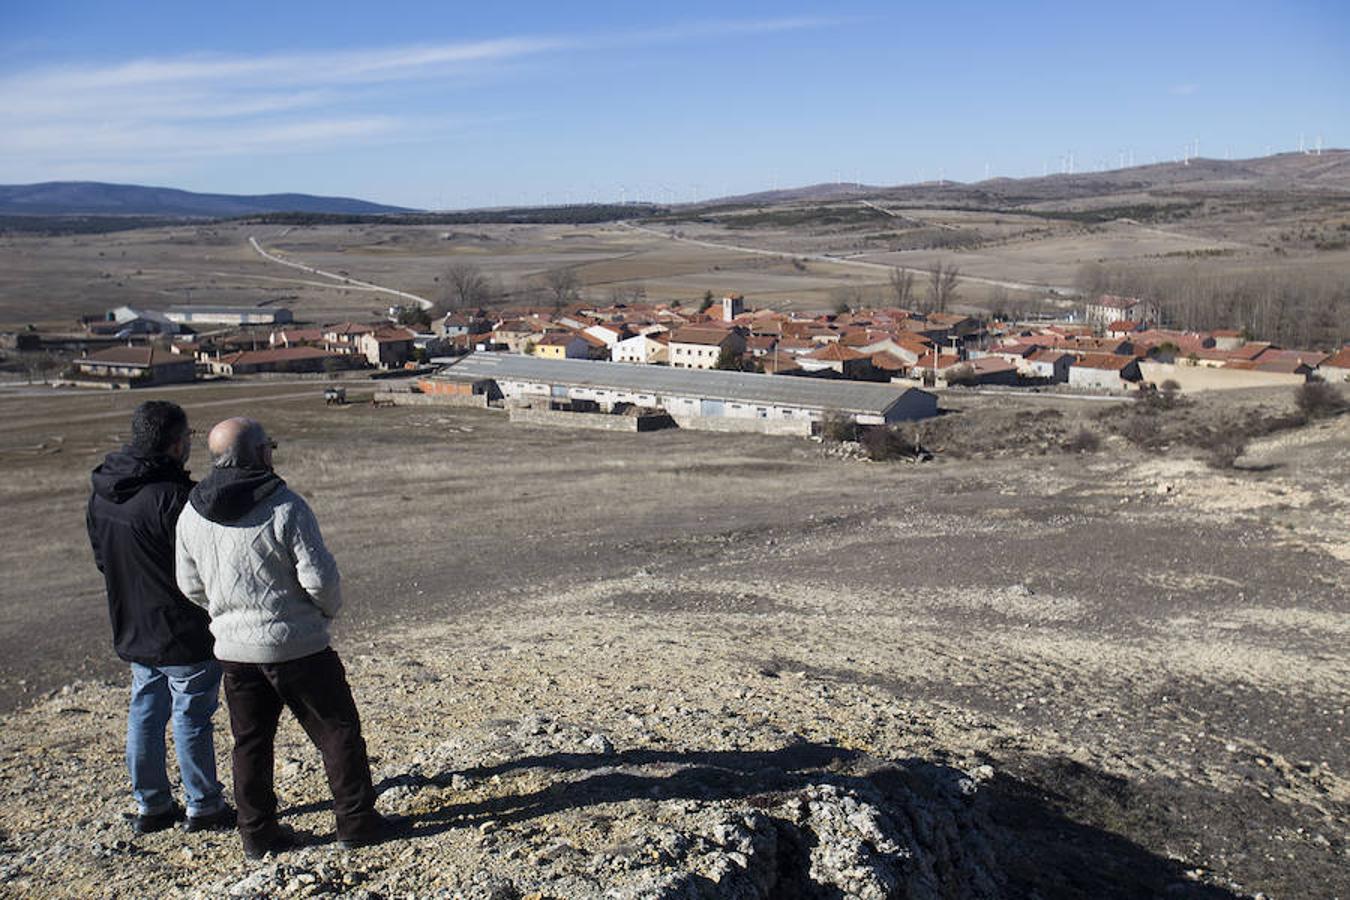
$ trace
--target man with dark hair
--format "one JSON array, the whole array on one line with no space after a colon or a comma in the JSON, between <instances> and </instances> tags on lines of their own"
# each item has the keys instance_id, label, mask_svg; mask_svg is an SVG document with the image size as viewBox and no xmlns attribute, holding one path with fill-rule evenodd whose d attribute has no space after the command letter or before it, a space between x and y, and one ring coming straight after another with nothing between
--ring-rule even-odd
<instances>
[{"instance_id":1,"label":"man with dark hair","mask_svg":"<svg viewBox=\"0 0 1350 900\"><path fill-rule=\"evenodd\" d=\"M177 527L177 581L186 596L209 610L217 658L222 660L226 698L234 737L233 770L239 829L246 857L255 858L293 846L295 836L278 825L274 781L274 741L282 709L289 708L321 754L333 798L339 846L348 849L378 842L392 835L396 826L375 811L375 794L358 713L340 658L330 646L329 626L341 608L340 578L335 560L325 547L314 512L272 469L272 453L276 445L257 421L235 417L215 425L208 440L214 466L209 476L193 489Z\"/></svg>"},{"instance_id":2,"label":"man with dark hair","mask_svg":"<svg viewBox=\"0 0 1350 900\"><path fill-rule=\"evenodd\" d=\"M225 804L216 771L212 716L217 707L221 670L213 656L208 617L178 590L174 572L175 525L193 484L184 466L190 455L191 435L184 410L169 401L147 401L133 411L130 444L108 455L92 474L93 492L87 507L87 525L96 564L104 575L115 650L132 668L132 691L126 738L126 758L137 808L132 827L141 834L164 830L185 816L175 801L166 768L166 726L172 718L176 752L187 805L185 830L194 831L233 825L235 812Z\"/></svg>"}]
</instances>

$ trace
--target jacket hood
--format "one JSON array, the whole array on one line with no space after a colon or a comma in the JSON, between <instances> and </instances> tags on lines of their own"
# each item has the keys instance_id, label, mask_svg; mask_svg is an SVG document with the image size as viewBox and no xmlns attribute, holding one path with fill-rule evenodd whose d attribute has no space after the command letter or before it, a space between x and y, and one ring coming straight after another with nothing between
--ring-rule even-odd
<instances>
[{"instance_id":1,"label":"jacket hood","mask_svg":"<svg viewBox=\"0 0 1350 900\"><path fill-rule=\"evenodd\" d=\"M127 446L106 456L104 462L94 469L91 477L94 493L114 503L121 504L132 498L147 484L158 482L192 483L187 471L178 461L162 454L144 455Z\"/></svg>"},{"instance_id":2,"label":"jacket hood","mask_svg":"<svg viewBox=\"0 0 1350 900\"><path fill-rule=\"evenodd\" d=\"M194 509L205 518L219 524L228 524L243 518L257 505L277 490L285 486L285 482L270 469L259 467L216 468L192 490L189 499Z\"/></svg>"}]
</instances>

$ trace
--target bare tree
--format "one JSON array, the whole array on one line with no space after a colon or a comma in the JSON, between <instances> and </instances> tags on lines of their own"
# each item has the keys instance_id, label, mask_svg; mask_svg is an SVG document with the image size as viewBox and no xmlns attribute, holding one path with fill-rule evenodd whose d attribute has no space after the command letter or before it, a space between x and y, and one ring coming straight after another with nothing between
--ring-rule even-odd
<instances>
[{"instance_id":1,"label":"bare tree","mask_svg":"<svg viewBox=\"0 0 1350 900\"><path fill-rule=\"evenodd\" d=\"M908 309L913 300L913 292L915 281L914 273L908 269L893 268L889 274L889 284L893 300L896 307L902 309Z\"/></svg>"},{"instance_id":2,"label":"bare tree","mask_svg":"<svg viewBox=\"0 0 1350 900\"><path fill-rule=\"evenodd\" d=\"M478 266L467 262L460 262L452 265L446 272L447 291L446 306L452 309L469 309L484 305L490 298L493 292L491 283Z\"/></svg>"},{"instance_id":3,"label":"bare tree","mask_svg":"<svg viewBox=\"0 0 1350 900\"><path fill-rule=\"evenodd\" d=\"M579 299L579 280L574 269L568 268L561 268L548 271L543 276L543 282L553 306L556 311Z\"/></svg>"},{"instance_id":4,"label":"bare tree","mask_svg":"<svg viewBox=\"0 0 1350 900\"><path fill-rule=\"evenodd\" d=\"M929 269L928 286L928 311L944 312L958 298L959 269L955 266L945 266L940 260Z\"/></svg>"},{"instance_id":5,"label":"bare tree","mask_svg":"<svg viewBox=\"0 0 1350 900\"><path fill-rule=\"evenodd\" d=\"M1078 284L1086 300L1105 292L1154 301L1159 306L1164 324L1183 329L1240 328L1250 338L1275 341L1291 348L1335 348L1350 335L1350 284L1334 270L1298 269L1273 265L1265 269L1236 268L1224 260L1186 259L1142 264L1118 263L1105 266L1090 264L1079 271Z\"/></svg>"},{"instance_id":6,"label":"bare tree","mask_svg":"<svg viewBox=\"0 0 1350 900\"><path fill-rule=\"evenodd\" d=\"M863 308L866 304L866 293L860 285L846 285L834 289L829 293L833 302L832 308L835 313L842 314Z\"/></svg>"},{"instance_id":7,"label":"bare tree","mask_svg":"<svg viewBox=\"0 0 1350 900\"><path fill-rule=\"evenodd\" d=\"M635 285L615 285L610 288L608 295L610 305L615 306L626 304L630 305L644 303L646 299L646 290L643 284L639 283Z\"/></svg>"},{"instance_id":8,"label":"bare tree","mask_svg":"<svg viewBox=\"0 0 1350 900\"><path fill-rule=\"evenodd\" d=\"M1017 313L1013 310L1009 300L1009 294L1007 288L1001 284L993 286L988 301L988 308L993 316L1000 319L1017 318Z\"/></svg>"}]
</instances>

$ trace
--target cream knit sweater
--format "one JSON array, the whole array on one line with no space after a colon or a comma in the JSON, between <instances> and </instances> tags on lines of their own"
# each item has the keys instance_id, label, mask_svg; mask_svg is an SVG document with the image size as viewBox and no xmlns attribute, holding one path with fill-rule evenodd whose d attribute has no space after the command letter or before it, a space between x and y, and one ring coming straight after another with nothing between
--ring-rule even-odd
<instances>
[{"instance_id":1,"label":"cream knit sweater","mask_svg":"<svg viewBox=\"0 0 1350 900\"><path fill-rule=\"evenodd\" d=\"M277 663L295 659L324 650L329 644L329 624L341 607L340 578L336 563L324 545L315 516L303 498L282 486L238 520L223 525L205 518L190 504L186 505L177 523L176 578L179 588L190 600L208 609L217 659L234 662Z\"/></svg>"}]
</instances>

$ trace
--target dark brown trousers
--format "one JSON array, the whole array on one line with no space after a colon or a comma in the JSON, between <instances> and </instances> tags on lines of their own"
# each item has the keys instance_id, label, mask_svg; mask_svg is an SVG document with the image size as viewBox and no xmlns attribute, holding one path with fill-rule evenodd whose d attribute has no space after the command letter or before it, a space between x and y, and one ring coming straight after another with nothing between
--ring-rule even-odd
<instances>
[{"instance_id":1,"label":"dark brown trousers","mask_svg":"<svg viewBox=\"0 0 1350 900\"><path fill-rule=\"evenodd\" d=\"M234 738L233 783L240 833L244 838L264 841L277 832L277 800L274 789L274 743L282 707L289 709L320 752L333 798L339 840L357 837L375 826L375 793L357 711L341 661L335 651L329 648L313 655L281 663L266 664L223 661L225 694Z\"/></svg>"}]
</instances>

